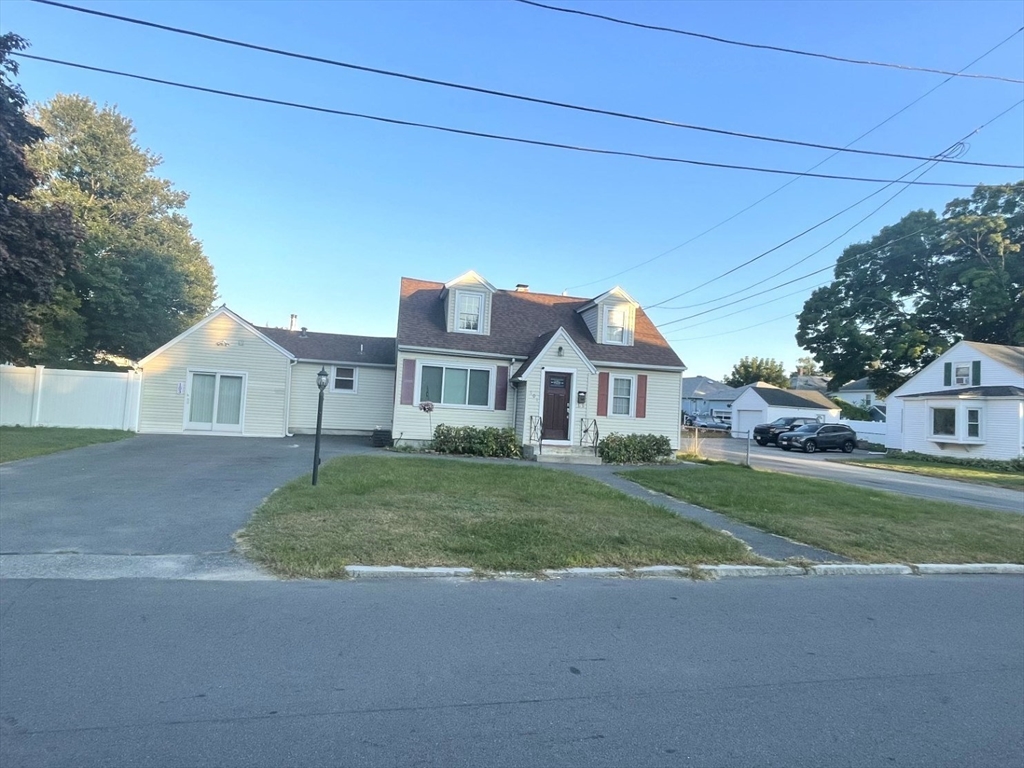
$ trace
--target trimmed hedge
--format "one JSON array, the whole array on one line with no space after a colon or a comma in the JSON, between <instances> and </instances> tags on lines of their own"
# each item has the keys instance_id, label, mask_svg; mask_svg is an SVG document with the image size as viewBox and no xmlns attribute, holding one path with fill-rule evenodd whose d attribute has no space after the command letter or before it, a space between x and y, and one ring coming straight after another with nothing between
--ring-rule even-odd
<instances>
[{"instance_id":1,"label":"trimmed hedge","mask_svg":"<svg viewBox=\"0 0 1024 768\"><path fill-rule=\"evenodd\" d=\"M440 423L434 430L433 448L436 452L444 454L457 454L487 457L521 458L522 454L513 428L503 428L487 427L483 428L469 427L451 427Z\"/></svg>"},{"instance_id":2,"label":"trimmed hedge","mask_svg":"<svg viewBox=\"0 0 1024 768\"><path fill-rule=\"evenodd\" d=\"M894 451L889 452L890 456L931 463L961 466L997 472L1014 473L1024 472L1024 457L1008 460L1002 460L978 458L963 458L925 454L912 451Z\"/></svg>"},{"instance_id":3,"label":"trimmed hedge","mask_svg":"<svg viewBox=\"0 0 1024 768\"><path fill-rule=\"evenodd\" d=\"M634 434L624 435L612 433L600 441L598 448L598 452L603 462L629 464L656 462L658 459L673 455L668 437L663 435L645 434Z\"/></svg>"}]
</instances>

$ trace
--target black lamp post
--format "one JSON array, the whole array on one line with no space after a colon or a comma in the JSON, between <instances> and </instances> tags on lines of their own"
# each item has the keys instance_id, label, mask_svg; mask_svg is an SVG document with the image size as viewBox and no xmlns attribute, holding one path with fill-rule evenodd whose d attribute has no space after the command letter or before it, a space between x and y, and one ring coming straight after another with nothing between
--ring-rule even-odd
<instances>
[{"instance_id":1,"label":"black lamp post","mask_svg":"<svg viewBox=\"0 0 1024 768\"><path fill-rule=\"evenodd\" d=\"M324 397L324 393L329 381L329 374L322 365L321 371L317 375L317 385L319 393L316 430L312 477L312 485L316 487L318 480L318 472L320 461L320 451Z\"/></svg>"}]
</instances>

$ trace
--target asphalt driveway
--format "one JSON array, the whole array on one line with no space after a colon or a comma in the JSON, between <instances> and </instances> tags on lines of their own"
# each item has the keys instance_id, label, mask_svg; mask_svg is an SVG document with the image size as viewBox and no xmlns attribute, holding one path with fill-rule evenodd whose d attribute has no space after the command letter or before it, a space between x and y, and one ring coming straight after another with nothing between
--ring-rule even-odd
<instances>
[{"instance_id":1,"label":"asphalt driveway","mask_svg":"<svg viewBox=\"0 0 1024 768\"><path fill-rule=\"evenodd\" d=\"M287 481L311 471L313 438L308 436L278 439L153 435L142 435L128 439L0 465L0 554L65 553L143 555L226 552L233 546L232 536L267 495ZM374 451L367 438L324 437L321 452L324 459L339 455Z\"/></svg>"}]
</instances>

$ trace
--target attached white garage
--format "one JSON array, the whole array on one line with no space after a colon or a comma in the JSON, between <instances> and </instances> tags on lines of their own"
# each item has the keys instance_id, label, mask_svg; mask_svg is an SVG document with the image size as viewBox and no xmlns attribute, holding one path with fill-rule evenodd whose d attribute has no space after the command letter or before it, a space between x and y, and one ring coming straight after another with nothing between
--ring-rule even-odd
<instances>
[{"instance_id":1,"label":"attached white garage","mask_svg":"<svg viewBox=\"0 0 1024 768\"><path fill-rule=\"evenodd\" d=\"M370 434L376 429L391 429L395 371L395 338L362 337L253 326L224 305L138 363L142 374L138 432L278 437L315 431L319 390L316 384L317 372L327 370L330 384L325 392L323 431L327 434Z\"/></svg>"},{"instance_id":2,"label":"attached white garage","mask_svg":"<svg viewBox=\"0 0 1024 768\"><path fill-rule=\"evenodd\" d=\"M831 423L838 422L841 411L837 405L818 392L801 390L786 390L761 382L743 387L731 406L732 414L732 437L746 438L757 424L768 423L782 417L805 417Z\"/></svg>"}]
</instances>

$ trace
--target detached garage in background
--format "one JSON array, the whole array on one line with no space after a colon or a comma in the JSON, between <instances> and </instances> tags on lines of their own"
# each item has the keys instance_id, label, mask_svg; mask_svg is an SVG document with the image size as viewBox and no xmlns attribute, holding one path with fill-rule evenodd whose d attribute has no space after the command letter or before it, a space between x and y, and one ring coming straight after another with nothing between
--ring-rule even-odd
<instances>
[{"instance_id":1,"label":"detached garage in background","mask_svg":"<svg viewBox=\"0 0 1024 768\"><path fill-rule=\"evenodd\" d=\"M813 418L822 422L838 422L841 410L836 404L818 392L806 390L787 390L761 382L741 387L731 406L732 416L732 437L746 437L756 424L769 423L781 417L800 417Z\"/></svg>"},{"instance_id":2,"label":"detached garage in background","mask_svg":"<svg viewBox=\"0 0 1024 768\"><path fill-rule=\"evenodd\" d=\"M390 429L395 375L395 347L393 338L362 337L253 326L224 306L138 362L142 375L138 432L147 433L181 433L278 437L315 430L317 397L316 374L324 366L331 378L325 394L324 432L330 434L369 434L378 428Z\"/></svg>"}]
</instances>

